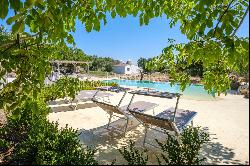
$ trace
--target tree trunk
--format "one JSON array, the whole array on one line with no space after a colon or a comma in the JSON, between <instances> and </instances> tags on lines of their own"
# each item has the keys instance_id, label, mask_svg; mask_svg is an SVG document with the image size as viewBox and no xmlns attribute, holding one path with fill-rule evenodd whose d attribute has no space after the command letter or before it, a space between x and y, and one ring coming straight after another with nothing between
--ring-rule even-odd
<instances>
[{"instance_id":1,"label":"tree trunk","mask_svg":"<svg viewBox=\"0 0 250 166\"><path fill-rule=\"evenodd\" d=\"M140 80L141 82L143 79L144 74L141 70L140 75L141 73Z\"/></svg>"}]
</instances>

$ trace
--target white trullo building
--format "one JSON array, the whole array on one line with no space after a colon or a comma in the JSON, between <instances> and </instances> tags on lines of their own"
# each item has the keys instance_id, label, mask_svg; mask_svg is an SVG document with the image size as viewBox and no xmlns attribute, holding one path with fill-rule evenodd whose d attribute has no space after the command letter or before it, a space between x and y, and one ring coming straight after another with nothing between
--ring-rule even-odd
<instances>
[{"instance_id":1,"label":"white trullo building","mask_svg":"<svg viewBox=\"0 0 250 166\"><path fill-rule=\"evenodd\" d=\"M120 62L119 64L115 65L114 64L112 68L114 73L121 74L129 74L127 75L134 74L138 74L139 72L139 68L138 66L133 64L129 59L126 63Z\"/></svg>"}]
</instances>

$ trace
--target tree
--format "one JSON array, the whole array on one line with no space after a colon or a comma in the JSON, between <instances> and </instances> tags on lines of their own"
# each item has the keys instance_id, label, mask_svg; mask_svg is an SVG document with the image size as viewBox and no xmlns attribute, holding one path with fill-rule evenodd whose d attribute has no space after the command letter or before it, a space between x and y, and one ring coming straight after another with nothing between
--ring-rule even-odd
<instances>
[{"instance_id":1,"label":"tree","mask_svg":"<svg viewBox=\"0 0 250 166\"><path fill-rule=\"evenodd\" d=\"M105 71L110 72L112 72L112 68L113 70L112 65L113 64L107 64L105 67Z\"/></svg>"},{"instance_id":2,"label":"tree","mask_svg":"<svg viewBox=\"0 0 250 166\"><path fill-rule=\"evenodd\" d=\"M150 72L151 70L148 69L146 65L147 63L150 59L148 59L140 57L137 62L137 64L140 69L140 75L141 73L140 81L144 80L143 79L143 75L146 73Z\"/></svg>"},{"instance_id":3,"label":"tree","mask_svg":"<svg viewBox=\"0 0 250 166\"><path fill-rule=\"evenodd\" d=\"M107 57L99 57L95 55L96 56L93 56L91 61L92 61L91 65L90 66L90 70L94 70L101 71L111 72L112 71L112 67L115 63L115 60L111 59L113 58Z\"/></svg>"},{"instance_id":4,"label":"tree","mask_svg":"<svg viewBox=\"0 0 250 166\"><path fill-rule=\"evenodd\" d=\"M117 16L124 17L128 15L136 16L139 14L140 25L147 25L152 18L159 17L165 15L171 20L170 27L172 27L178 22L180 22L180 28L182 33L187 36L188 43L182 44L175 44L172 42L168 47L163 50L162 61L167 59L172 72L179 70L174 66L172 54L178 54L174 57L184 58L184 55L188 60L188 65L193 61L203 61L204 75L204 81L206 89L221 92L225 92L228 87L229 83L226 72L229 70L238 70L240 64L244 63L243 66L246 66L248 50L248 40L236 37L235 35L247 14L249 10L248 0L213 0L209 1L189 0L168 1L160 0L156 1L150 0L142 1L138 0L118 1L113 1L107 0L101 1L97 0L91 1L74 1L70 0L64 1L57 0L53 1L47 0L43 1L37 0L26 0L24 3L20 0L12 1L2 0L0 18L4 19L8 15L7 23L12 25L12 30L14 34L23 33L25 25L34 36L38 36L35 41L40 42L45 41L49 43L58 43L65 44L65 42L74 43L74 39L69 32L74 31L76 18L85 25L85 29L89 32L93 30L99 31L101 23L107 24L106 16L110 13L113 19ZM189 77L184 74L175 75L171 74L175 81L181 82L183 89L189 82ZM10 10L15 10L13 17L7 14ZM214 68L220 68L221 72L217 72ZM4 46L13 44L13 42L4 44ZM243 61L236 59L244 59Z\"/></svg>"},{"instance_id":5,"label":"tree","mask_svg":"<svg viewBox=\"0 0 250 166\"><path fill-rule=\"evenodd\" d=\"M39 99L39 94L44 86L44 80L47 74L51 72L50 60L60 53L57 48L75 43L71 32L75 32L76 26L76 20L78 20L84 25L87 32L94 30L99 31L102 24L108 23L106 18L110 13L113 19L118 15L125 18L128 15L139 16L140 25L147 25L152 18L166 16L170 21L170 27L173 27L178 21L180 24L180 30L188 39L188 43L175 43L171 40L169 45L163 50L162 54L151 61L148 66L158 68L164 66L168 66L173 81L181 83L182 91L190 83L189 74L181 71L192 63L201 61L203 66L203 80L205 87L208 91L226 92L230 84L228 73L232 71L238 71L245 68L248 64L249 42L248 38L237 38L236 33L246 16L249 10L249 5L247 0L210 0L206 1L198 0L143 0L145 1L137 0L117 1L109 0L35 0L0 0L0 19L6 19L7 24L12 25L12 34L7 34L9 38L0 38L0 60L1 64L0 81L8 73L14 70L18 77L11 83L7 84L0 92L0 108L9 112L14 118L18 118L22 111L21 107L25 105L28 107L29 113L36 113ZM188 63L175 63L184 60ZM0 35L6 35L2 31Z\"/></svg>"},{"instance_id":6,"label":"tree","mask_svg":"<svg viewBox=\"0 0 250 166\"><path fill-rule=\"evenodd\" d=\"M202 64L203 72L201 81L204 83L204 87L210 92L218 92L218 96L222 92L226 92L230 87L230 82L229 74L233 71L238 71L243 68L247 68L249 60L248 54L249 52L248 46L249 46L249 38L242 38L227 36L225 36L223 41L218 42L213 40L199 41L190 42L186 44L176 44L171 42L169 46L163 50L163 52L160 56L153 58L153 61L147 64L149 68L157 68L163 66L168 66L170 75L173 79L171 83L179 82L181 86L182 90L184 90L187 84L190 84L190 74L184 71L194 63L198 63ZM184 63L177 63L182 62Z\"/></svg>"},{"instance_id":7,"label":"tree","mask_svg":"<svg viewBox=\"0 0 250 166\"><path fill-rule=\"evenodd\" d=\"M203 67L202 62L194 62L189 66L187 67L188 73L192 76L197 76L202 77L203 73Z\"/></svg>"},{"instance_id":8,"label":"tree","mask_svg":"<svg viewBox=\"0 0 250 166\"><path fill-rule=\"evenodd\" d=\"M203 80L205 88L209 91L225 92L229 88L230 82L228 76L228 72L238 70L248 65L249 39L239 38L235 35L246 16L249 10L248 0L223 0L199 1L188 0L168 1L160 0L156 1L150 0L142 1L138 0L118 1L113 1L107 0L101 1L97 0L77 1L68 0L64 1L58 0L53 1L47 0L43 1L37 0L25 0L24 2L20 0L1 0L0 19L6 19L7 24L12 25L12 39L1 44L1 59L3 70L0 74L1 79L7 71L16 70L19 78L13 85L19 87L20 84L27 86L26 83L33 84L31 90L39 90L35 84L41 84L49 70L48 58L55 56L54 52L49 53L47 44L54 44L49 47L57 48L67 43L74 44L74 39L70 32L75 32L75 23L77 19L84 25L87 32L94 30L99 31L101 23L107 24L106 16L110 13L113 19L117 14L122 17L129 15L135 16L139 15L140 25L147 25L152 18L166 16L171 20L170 27L172 27L178 22L180 22L180 31L190 40L186 43L175 43L171 39L169 45L164 49L161 55L153 59L153 63L150 63L149 68L153 66L158 68L164 66L168 66L173 82L180 82L183 91L190 82L189 74L182 72L178 72L183 68L185 68L193 62L201 61L204 69ZM179 59L185 59L188 64L176 64L175 61ZM27 88L19 88L14 92L18 94L20 90L27 90ZM31 73L25 77L20 75L27 72ZM8 100L7 105L12 105ZM28 30L32 34L27 34Z\"/></svg>"}]
</instances>

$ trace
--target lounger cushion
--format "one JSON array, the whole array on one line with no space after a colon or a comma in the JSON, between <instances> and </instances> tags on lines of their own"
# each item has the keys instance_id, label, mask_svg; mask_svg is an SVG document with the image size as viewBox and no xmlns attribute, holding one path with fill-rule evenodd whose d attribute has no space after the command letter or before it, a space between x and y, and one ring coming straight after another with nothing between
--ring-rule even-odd
<instances>
[{"instance_id":1,"label":"lounger cushion","mask_svg":"<svg viewBox=\"0 0 250 166\"><path fill-rule=\"evenodd\" d=\"M197 113L197 112L181 109L177 109L175 117L175 123L179 131L181 131L191 122L193 118ZM166 119L173 120L174 116L174 108L172 107L162 112L155 116L158 117Z\"/></svg>"},{"instance_id":2,"label":"lounger cushion","mask_svg":"<svg viewBox=\"0 0 250 166\"><path fill-rule=\"evenodd\" d=\"M142 101L138 101L133 103L132 103L129 108L131 110L141 112L155 108L157 105L158 107L158 104L149 102ZM127 112L128 112L127 109L128 105L126 105L119 108L122 109L120 110Z\"/></svg>"},{"instance_id":3,"label":"lounger cushion","mask_svg":"<svg viewBox=\"0 0 250 166\"><path fill-rule=\"evenodd\" d=\"M129 93L141 95L151 96L163 98L167 98L171 99L180 95L182 94L174 93L165 92L155 91L140 90L137 90L133 91L129 92Z\"/></svg>"},{"instance_id":4,"label":"lounger cushion","mask_svg":"<svg viewBox=\"0 0 250 166\"><path fill-rule=\"evenodd\" d=\"M116 86L103 86L102 87L98 87L95 89L106 91L118 92L116 93L120 92L123 92L129 90L129 88L127 88Z\"/></svg>"},{"instance_id":5,"label":"lounger cushion","mask_svg":"<svg viewBox=\"0 0 250 166\"><path fill-rule=\"evenodd\" d=\"M87 101L87 100L91 100L94 96L97 91L98 90L82 90L84 91L80 91L75 97L76 100ZM99 92L98 92L96 96L97 97L106 97L113 96L113 95L109 93Z\"/></svg>"}]
</instances>

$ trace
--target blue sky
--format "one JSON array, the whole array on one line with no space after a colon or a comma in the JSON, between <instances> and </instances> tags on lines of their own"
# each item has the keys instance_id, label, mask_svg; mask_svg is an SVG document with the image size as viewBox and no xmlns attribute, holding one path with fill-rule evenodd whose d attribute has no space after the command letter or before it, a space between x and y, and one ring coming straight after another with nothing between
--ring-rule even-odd
<instances>
[{"instance_id":1,"label":"blue sky","mask_svg":"<svg viewBox=\"0 0 250 166\"><path fill-rule=\"evenodd\" d=\"M93 31L89 33L85 31L84 26L79 22L77 22L76 27L76 31L73 35L75 39L76 45L77 47L82 49L86 54L92 55L112 57L112 58L125 61L129 59L136 63L137 59L141 57L147 58L159 55L164 47L168 46L167 45L168 38L174 39L178 42L187 42L186 36L181 34L178 23L174 28L169 28L169 21L165 18L155 18L150 21L149 25L140 26L138 17L127 16L129 17L123 18L116 17L118 18L113 19L109 17L105 26L101 26L100 32ZM236 35L244 37L249 36L249 13L243 22ZM0 20L0 24L5 25L5 21ZM11 27L7 27L8 29Z\"/></svg>"},{"instance_id":2,"label":"blue sky","mask_svg":"<svg viewBox=\"0 0 250 166\"><path fill-rule=\"evenodd\" d=\"M85 31L83 26L79 23L77 23L77 30L74 36L77 47L81 48L85 53L90 54L94 54L100 56L109 56L115 59L121 60L125 60L130 59L135 63L139 57L145 57L147 58L159 55L164 47L168 46L167 45L168 38L174 39L178 42L183 42L187 41L186 36L180 33L179 24L172 28L169 27L169 20L162 18L155 18L150 21L149 25L145 26L139 26L139 19L129 16L130 17L122 18L108 19L108 23L104 26L102 26L100 32L95 32L95 31L88 33ZM240 36L244 37L249 36L249 16L247 16L237 33L237 36Z\"/></svg>"},{"instance_id":3,"label":"blue sky","mask_svg":"<svg viewBox=\"0 0 250 166\"><path fill-rule=\"evenodd\" d=\"M74 36L77 47L81 48L83 50L88 54L95 54L99 56L109 56L115 59L122 60L126 60L130 59L135 62L136 62L139 57L145 57L147 58L159 55L161 51L167 44L168 38L172 38L177 40L179 42L186 42L186 37L180 33L178 25L170 30L169 25L169 20L161 18L156 18L151 20L148 26L139 26L139 19L131 16L126 17L128 18L114 18L116 19L109 18L106 25L101 27L101 29L99 32L93 31L89 33L85 31L83 26L79 22L77 25L77 30Z\"/></svg>"}]
</instances>

